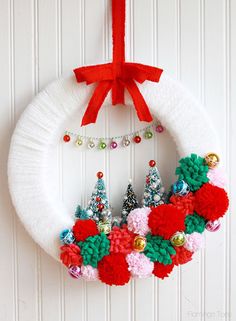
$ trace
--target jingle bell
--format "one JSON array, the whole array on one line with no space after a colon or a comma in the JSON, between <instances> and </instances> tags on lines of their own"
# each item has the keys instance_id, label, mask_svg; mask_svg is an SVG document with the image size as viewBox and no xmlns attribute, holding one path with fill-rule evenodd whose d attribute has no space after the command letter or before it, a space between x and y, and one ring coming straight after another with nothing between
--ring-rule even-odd
<instances>
[{"instance_id":1,"label":"jingle bell","mask_svg":"<svg viewBox=\"0 0 236 321\"><path fill-rule=\"evenodd\" d=\"M183 196L187 195L190 191L190 189L187 183L183 180L179 180L175 182L172 186L172 193L175 194L180 195L178 196Z\"/></svg>"},{"instance_id":2,"label":"jingle bell","mask_svg":"<svg viewBox=\"0 0 236 321\"><path fill-rule=\"evenodd\" d=\"M135 237L133 245L135 251L140 252L144 251L144 250L146 246L146 238L140 235L139 235Z\"/></svg>"},{"instance_id":3,"label":"jingle bell","mask_svg":"<svg viewBox=\"0 0 236 321\"><path fill-rule=\"evenodd\" d=\"M180 247L178 246L183 246L186 242L186 237L184 232L176 232L171 238L170 240L172 245L175 246Z\"/></svg>"},{"instance_id":4,"label":"jingle bell","mask_svg":"<svg viewBox=\"0 0 236 321\"><path fill-rule=\"evenodd\" d=\"M209 153L205 156L205 160L209 168L215 168L219 163L220 159L218 155L214 153Z\"/></svg>"}]
</instances>

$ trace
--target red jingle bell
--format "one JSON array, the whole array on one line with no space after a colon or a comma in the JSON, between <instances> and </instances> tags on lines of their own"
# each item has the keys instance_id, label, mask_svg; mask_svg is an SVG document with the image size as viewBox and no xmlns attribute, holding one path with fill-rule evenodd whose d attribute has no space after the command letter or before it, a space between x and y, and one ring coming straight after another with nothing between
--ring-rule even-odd
<instances>
[{"instance_id":1,"label":"red jingle bell","mask_svg":"<svg viewBox=\"0 0 236 321\"><path fill-rule=\"evenodd\" d=\"M69 142L71 138L70 137L67 133L66 136L65 134L63 138L64 142Z\"/></svg>"},{"instance_id":2,"label":"red jingle bell","mask_svg":"<svg viewBox=\"0 0 236 321\"><path fill-rule=\"evenodd\" d=\"M135 143L139 144L141 141L142 140L140 136L138 135L136 135L133 139Z\"/></svg>"}]
</instances>

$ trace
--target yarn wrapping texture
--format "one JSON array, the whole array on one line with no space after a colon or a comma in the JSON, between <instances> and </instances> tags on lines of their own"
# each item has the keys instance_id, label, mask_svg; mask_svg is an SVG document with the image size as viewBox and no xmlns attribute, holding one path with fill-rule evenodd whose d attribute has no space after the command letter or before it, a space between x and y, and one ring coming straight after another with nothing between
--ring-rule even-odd
<instances>
[{"instance_id":1,"label":"yarn wrapping texture","mask_svg":"<svg viewBox=\"0 0 236 321\"><path fill-rule=\"evenodd\" d=\"M13 134L9 153L8 168L9 188L13 204L20 219L31 236L45 251L58 260L59 234L62 229L69 228L73 225L73 220L69 213L66 204L56 197L51 187L54 183L48 184L50 179L49 170L49 152L51 147L56 145L60 142L61 134L58 129L63 125L66 120L78 110L82 114L95 86L78 85L72 74L54 81L38 94L24 111L17 124ZM180 83L163 73L159 83L150 83L146 82L141 85L137 84L150 109L153 116L158 118L170 134L175 142L179 156L184 157L194 152L199 155L203 155L212 150L220 155L217 135L205 110ZM111 105L111 94L109 93L104 103L106 105ZM127 106L132 106L132 101L130 96L126 94Z\"/></svg>"}]
</instances>

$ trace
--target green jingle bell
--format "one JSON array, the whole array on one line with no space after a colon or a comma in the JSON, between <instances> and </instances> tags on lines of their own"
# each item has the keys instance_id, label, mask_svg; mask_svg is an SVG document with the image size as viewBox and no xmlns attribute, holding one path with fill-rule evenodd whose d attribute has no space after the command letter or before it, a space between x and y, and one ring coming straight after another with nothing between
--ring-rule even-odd
<instances>
[{"instance_id":1,"label":"green jingle bell","mask_svg":"<svg viewBox=\"0 0 236 321\"><path fill-rule=\"evenodd\" d=\"M100 150L104 150L107 146L105 142L103 141L102 140L99 144L99 148Z\"/></svg>"},{"instance_id":2,"label":"green jingle bell","mask_svg":"<svg viewBox=\"0 0 236 321\"><path fill-rule=\"evenodd\" d=\"M150 131L146 131L144 135L145 139L151 139L153 137L153 133Z\"/></svg>"},{"instance_id":3,"label":"green jingle bell","mask_svg":"<svg viewBox=\"0 0 236 321\"><path fill-rule=\"evenodd\" d=\"M178 246L183 246L186 242L186 237L184 232L176 232L171 238L170 240L172 245L175 246L180 247Z\"/></svg>"}]
</instances>

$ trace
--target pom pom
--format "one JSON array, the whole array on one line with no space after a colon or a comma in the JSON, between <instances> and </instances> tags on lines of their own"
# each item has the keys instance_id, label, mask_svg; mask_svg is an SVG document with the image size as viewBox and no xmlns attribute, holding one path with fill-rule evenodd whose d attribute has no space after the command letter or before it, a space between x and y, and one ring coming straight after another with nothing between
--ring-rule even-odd
<instances>
[{"instance_id":1,"label":"pom pom","mask_svg":"<svg viewBox=\"0 0 236 321\"><path fill-rule=\"evenodd\" d=\"M186 244L185 242L184 246L187 250L191 252L195 252L204 247L204 238L202 234L200 233L194 232L194 233L186 235Z\"/></svg>"},{"instance_id":2,"label":"pom pom","mask_svg":"<svg viewBox=\"0 0 236 321\"><path fill-rule=\"evenodd\" d=\"M207 176L209 179L209 183L215 186L217 186L224 189L226 186L226 178L224 174L224 173L221 168L217 167L216 167L212 169L209 169Z\"/></svg>"},{"instance_id":3,"label":"pom pom","mask_svg":"<svg viewBox=\"0 0 236 321\"><path fill-rule=\"evenodd\" d=\"M83 258L83 261L84 265L90 265L95 268L96 268L98 263L104 256L109 254L110 241L109 241L104 233L101 233L101 234L89 237L84 241L86 242L79 242L79 245L81 249L81 254Z\"/></svg>"},{"instance_id":4,"label":"pom pom","mask_svg":"<svg viewBox=\"0 0 236 321\"><path fill-rule=\"evenodd\" d=\"M192 260L192 255L193 253L185 248L186 247L175 247L176 255L172 257L173 264L178 266L186 263Z\"/></svg>"},{"instance_id":5,"label":"pom pom","mask_svg":"<svg viewBox=\"0 0 236 321\"><path fill-rule=\"evenodd\" d=\"M161 236L165 239L169 239L175 232L179 231L183 231L185 228L184 222L185 216L185 214L181 211L171 204L164 204L152 209L151 213L149 215L148 223L150 228L153 235L157 235Z\"/></svg>"},{"instance_id":6,"label":"pom pom","mask_svg":"<svg viewBox=\"0 0 236 321\"><path fill-rule=\"evenodd\" d=\"M145 248L144 253L152 262L157 262L157 261L164 264L165 265L171 264L172 262L171 256L176 254L176 252L174 248L169 240L165 240L160 236L154 236L150 234L148 234L146 238L147 240L147 244Z\"/></svg>"},{"instance_id":7,"label":"pom pom","mask_svg":"<svg viewBox=\"0 0 236 321\"><path fill-rule=\"evenodd\" d=\"M174 267L174 266L173 262L172 264L165 265L161 263L157 262L154 263L154 267L153 274L157 277L163 279L166 277L170 276L169 275L172 271Z\"/></svg>"},{"instance_id":8,"label":"pom pom","mask_svg":"<svg viewBox=\"0 0 236 321\"><path fill-rule=\"evenodd\" d=\"M73 266L79 266L81 265L83 260L82 258L80 249L77 245L73 244L68 244L70 245L65 245L60 248L62 252L60 255L60 260L61 258L62 263L68 267Z\"/></svg>"},{"instance_id":9,"label":"pom pom","mask_svg":"<svg viewBox=\"0 0 236 321\"><path fill-rule=\"evenodd\" d=\"M110 253L117 253L128 254L132 252L133 248L134 234L130 231L128 229L126 225L124 225L120 228L116 226L114 226L111 232L108 237L110 241Z\"/></svg>"},{"instance_id":10,"label":"pom pom","mask_svg":"<svg viewBox=\"0 0 236 321\"><path fill-rule=\"evenodd\" d=\"M129 270L131 273L133 277L144 278L149 277L152 273L154 267L154 263L150 261L150 259L142 253L134 252L132 252L126 256L126 260L129 266Z\"/></svg>"},{"instance_id":11,"label":"pom pom","mask_svg":"<svg viewBox=\"0 0 236 321\"><path fill-rule=\"evenodd\" d=\"M204 218L195 213L192 215L187 215L185 219L185 233L187 234L191 234L194 232L202 233L204 231L205 227L205 222Z\"/></svg>"},{"instance_id":12,"label":"pom pom","mask_svg":"<svg viewBox=\"0 0 236 321\"><path fill-rule=\"evenodd\" d=\"M192 214L194 211L194 198L195 200L193 193L190 192L190 193L184 196L172 195L170 198L170 202L177 208L182 211L185 215Z\"/></svg>"},{"instance_id":13,"label":"pom pom","mask_svg":"<svg viewBox=\"0 0 236 321\"><path fill-rule=\"evenodd\" d=\"M210 220L212 221L216 220L224 215L228 209L229 201L227 194L224 189L212 185L208 183L202 186L195 194L195 210L199 215L203 216L206 220Z\"/></svg>"},{"instance_id":14,"label":"pom pom","mask_svg":"<svg viewBox=\"0 0 236 321\"><path fill-rule=\"evenodd\" d=\"M98 264L99 277L101 281L109 285L123 285L129 282L130 277L130 273L128 269L128 263L126 262L125 255L124 255L120 253L115 253L117 254L111 254L107 256L104 257Z\"/></svg>"},{"instance_id":15,"label":"pom pom","mask_svg":"<svg viewBox=\"0 0 236 321\"><path fill-rule=\"evenodd\" d=\"M183 158L179 161L180 165L180 166L176 168L176 175L180 176L179 177L179 180L184 180L189 186L191 191L195 191L199 189L203 184L208 182L209 180L207 176L207 173L209 169L205 162L203 158L198 156L192 153L190 157Z\"/></svg>"},{"instance_id":16,"label":"pom pom","mask_svg":"<svg viewBox=\"0 0 236 321\"><path fill-rule=\"evenodd\" d=\"M73 228L74 238L75 236L76 241L85 241L86 239L87 238L91 236L97 235L99 232L97 228L96 224L93 220L89 219L90 220L77 220Z\"/></svg>"},{"instance_id":17,"label":"pom pom","mask_svg":"<svg viewBox=\"0 0 236 321\"><path fill-rule=\"evenodd\" d=\"M94 281L98 280L98 270L89 265L84 266L83 264L81 268L82 278L85 279L87 281Z\"/></svg>"},{"instance_id":18,"label":"pom pom","mask_svg":"<svg viewBox=\"0 0 236 321\"><path fill-rule=\"evenodd\" d=\"M131 211L128 216L127 221L128 225L128 229L133 232L140 235L145 235L149 232L148 221L148 217L151 210L147 207L143 207L145 208L138 208Z\"/></svg>"}]
</instances>

